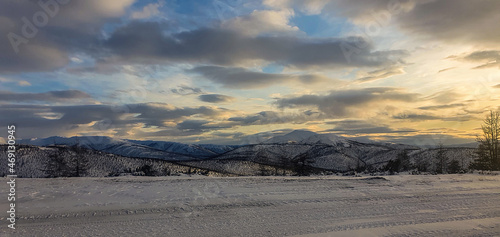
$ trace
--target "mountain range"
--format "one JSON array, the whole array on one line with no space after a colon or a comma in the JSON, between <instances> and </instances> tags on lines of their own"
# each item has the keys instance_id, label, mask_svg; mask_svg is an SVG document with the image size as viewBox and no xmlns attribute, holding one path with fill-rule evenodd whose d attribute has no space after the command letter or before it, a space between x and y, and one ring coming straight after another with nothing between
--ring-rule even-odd
<instances>
[{"instance_id":1,"label":"mountain range","mask_svg":"<svg viewBox=\"0 0 500 237\"><path fill-rule=\"evenodd\" d=\"M153 158L173 161L198 160L209 158L234 149L238 147L233 145L221 145L203 144L199 145L160 141L144 141L136 140L118 139L102 136L93 136L71 137L70 138L54 136L42 139L24 139L17 142L20 144L42 146L61 145L72 146L77 145L85 148L109 153L128 157L147 158Z\"/></svg>"},{"instance_id":2,"label":"mountain range","mask_svg":"<svg viewBox=\"0 0 500 237\"><path fill-rule=\"evenodd\" d=\"M434 159L437 153L438 148L424 148L402 144L373 142L365 143L332 134L319 134L304 130L296 130L287 134L273 137L259 144L235 145L187 144L173 142L118 139L100 136L74 137L67 138L61 137L52 137L41 139L27 139L18 141L19 144L33 145L42 147L58 145L71 146L78 145L84 148L126 157L139 158L150 158L163 160L186 166L226 173L251 175L256 173L257 165L283 168L295 166L299 164L313 169L336 172L343 172L361 168L380 169L387 165L390 160L396 160L402 152L406 152L412 164L423 164L430 170L434 169L435 164ZM451 159L455 159L461 162L462 167L467 167L476 157L474 148L464 147L448 147L444 149L447 156Z\"/></svg>"}]
</instances>

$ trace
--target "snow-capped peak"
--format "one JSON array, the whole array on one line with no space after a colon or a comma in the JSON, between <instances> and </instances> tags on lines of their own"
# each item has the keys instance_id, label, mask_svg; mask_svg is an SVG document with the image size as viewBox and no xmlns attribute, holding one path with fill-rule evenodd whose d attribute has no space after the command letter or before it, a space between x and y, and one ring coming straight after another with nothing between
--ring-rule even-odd
<instances>
[{"instance_id":1,"label":"snow-capped peak","mask_svg":"<svg viewBox=\"0 0 500 237\"><path fill-rule=\"evenodd\" d=\"M303 144L319 144L336 145L341 144L345 146L349 146L349 141L345 138L332 134L318 134L310 131L304 130L296 130L284 135L274 137L263 143L266 144L288 144L292 143Z\"/></svg>"},{"instance_id":2,"label":"snow-capped peak","mask_svg":"<svg viewBox=\"0 0 500 237\"><path fill-rule=\"evenodd\" d=\"M264 142L266 144L278 144L295 143L299 143L308 138L317 134L313 132L305 130L296 130L284 135L274 137Z\"/></svg>"},{"instance_id":3,"label":"snow-capped peak","mask_svg":"<svg viewBox=\"0 0 500 237\"><path fill-rule=\"evenodd\" d=\"M341 144L347 147L350 146L350 145L347 139L333 134L316 134L302 140L300 143L305 144L318 144L318 143L330 145L336 145Z\"/></svg>"}]
</instances>

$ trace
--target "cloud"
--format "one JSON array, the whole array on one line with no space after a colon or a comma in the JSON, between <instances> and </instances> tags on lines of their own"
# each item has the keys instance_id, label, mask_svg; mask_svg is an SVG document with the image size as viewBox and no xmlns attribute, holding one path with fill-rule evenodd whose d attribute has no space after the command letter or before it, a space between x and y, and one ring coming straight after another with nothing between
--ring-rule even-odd
<instances>
[{"instance_id":1,"label":"cloud","mask_svg":"<svg viewBox=\"0 0 500 237\"><path fill-rule=\"evenodd\" d=\"M462 103L455 103L453 104L436 105L430 106L423 106L418 108L418 109L425 110L438 110L452 108L462 107L466 105Z\"/></svg>"},{"instance_id":2,"label":"cloud","mask_svg":"<svg viewBox=\"0 0 500 237\"><path fill-rule=\"evenodd\" d=\"M203 66L194 68L189 71L201 74L206 78L212 81L223 85L228 88L247 89L264 88L276 84L291 83L312 84L329 81L332 82L337 82L323 76L311 74L311 75L278 74L251 71L244 68L236 67Z\"/></svg>"},{"instance_id":3,"label":"cloud","mask_svg":"<svg viewBox=\"0 0 500 237\"><path fill-rule=\"evenodd\" d=\"M316 120L321 119L321 115L317 114L312 114L308 115L303 113L292 113L286 114L273 111L263 111L258 113L244 116L236 117L232 117L227 120L233 123L234 126L239 125L243 126L254 125L280 124L291 123L300 124Z\"/></svg>"},{"instance_id":4,"label":"cloud","mask_svg":"<svg viewBox=\"0 0 500 237\"><path fill-rule=\"evenodd\" d=\"M409 53L403 50L373 51L374 46L359 37L345 38L330 38L316 39L287 36L262 36L252 37L244 35L238 32L211 28L204 28L172 34L164 34L165 24L153 22L133 22L116 30L104 44L111 54L102 60L147 64L151 63L188 62L209 63L219 65L236 65L256 60L271 62L283 65L299 67L326 66L332 68L355 67L366 67L391 65L402 60ZM364 45L358 48L357 45Z\"/></svg>"},{"instance_id":5,"label":"cloud","mask_svg":"<svg viewBox=\"0 0 500 237\"><path fill-rule=\"evenodd\" d=\"M125 13L125 9L132 4L133 0L102 1L98 0L78 1L71 1L67 4L60 4L56 1L34 1L23 0L19 1L0 1L0 47L0 73L34 72L43 71L50 71L62 68L70 62L69 55L75 51L87 51L98 45L97 39L101 34L100 30L103 24L117 19ZM42 7L43 3L57 3L48 7ZM45 23L40 20L47 19ZM38 16L35 22L34 17Z\"/></svg>"},{"instance_id":6,"label":"cloud","mask_svg":"<svg viewBox=\"0 0 500 237\"><path fill-rule=\"evenodd\" d=\"M164 3L163 1L159 1L158 3L151 3L143 7L143 9L139 11L132 12L131 17L133 19L144 19L153 17L161 14L159 10L159 8L163 7Z\"/></svg>"},{"instance_id":7,"label":"cloud","mask_svg":"<svg viewBox=\"0 0 500 237\"><path fill-rule=\"evenodd\" d=\"M189 129L187 130L181 130L177 128L166 128L168 129L163 129L156 131L151 131L153 132L140 130L134 133L137 137L143 138L154 139L169 137L175 137L176 141L179 142L183 142L183 140L188 143L192 143L194 138L189 136L201 135L206 131L200 130Z\"/></svg>"},{"instance_id":8,"label":"cloud","mask_svg":"<svg viewBox=\"0 0 500 237\"><path fill-rule=\"evenodd\" d=\"M203 92L201 88L192 87L184 85L181 85L177 87L179 88L175 88L171 89L171 92L175 94L184 95L199 94Z\"/></svg>"},{"instance_id":9,"label":"cloud","mask_svg":"<svg viewBox=\"0 0 500 237\"><path fill-rule=\"evenodd\" d=\"M461 122L464 122L474 120L480 121L482 118L478 116L475 116L467 114L462 114L464 115L458 115L445 118L443 118L443 121Z\"/></svg>"},{"instance_id":10,"label":"cloud","mask_svg":"<svg viewBox=\"0 0 500 237\"><path fill-rule=\"evenodd\" d=\"M392 117L395 119L405 120L418 121L437 120L439 120L443 118L432 115L424 114L408 113L402 113Z\"/></svg>"},{"instance_id":11,"label":"cloud","mask_svg":"<svg viewBox=\"0 0 500 237\"><path fill-rule=\"evenodd\" d=\"M20 80L18 83L18 85L23 86L31 86L31 82L30 84L29 82L24 80Z\"/></svg>"},{"instance_id":12,"label":"cloud","mask_svg":"<svg viewBox=\"0 0 500 237\"><path fill-rule=\"evenodd\" d=\"M495 86L492 87L496 88L500 88L500 84L499 84Z\"/></svg>"},{"instance_id":13,"label":"cloud","mask_svg":"<svg viewBox=\"0 0 500 237\"><path fill-rule=\"evenodd\" d=\"M9 104L0 105L0 125L2 126L14 123L19 126L19 135L26 138L33 137L41 137L52 136L56 134L62 135L67 134L96 132L120 134L124 134L132 128L142 128L156 127L165 129L174 127L180 122L193 116L200 118L212 119L224 116L228 111L224 109L220 108L204 106L196 107L176 107L171 105L160 103L143 103L141 104L129 104L121 106L105 105L69 105L65 106L43 105L7 105Z\"/></svg>"},{"instance_id":14,"label":"cloud","mask_svg":"<svg viewBox=\"0 0 500 237\"><path fill-rule=\"evenodd\" d=\"M452 41L459 42L474 42L486 44L496 45L500 39L500 32L492 29L495 29L500 19L500 14L497 13L500 8L500 1L480 0L474 2L474 4L467 0L430 0L428 1L415 1L415 6L409 11L398 16L397 23L405 30L416 35L426 35L430 37L445 40L448 42Z\"/></svg>"},{"instance_id":15,"label":"cloud","mask_svg":"<svg viewBox=\"0 0 500 237\"><path fill-rule=\"evenodd\" d=\"M231 102L235 100L235 98L234 97L218 94L204 94L206 95L201 95L198 97L200 101L211 103L218 103Z\"/></svg>"},{"instance_id":16,"label":"cloud","mask_svg":"<svg viewBox=\"0 0 500 237\"><path fill-rule=\"evenodd\" d=\"M393 119L414 121L418 121L439 120L443 121L460 122L464 122L474 120L480 120L481 118L473 116L474 115L464 114L460 114L444 116L438 116L430 114L408 113L401 113L392 117Z\"/></svg>"},{"instance_id":17,"label":"cloud","mask_svg":"<svg viewBox=\"0 0 500 237\"><path fill-rule=\"evenodd\" d=\"M475 67L475 69L479 69L486 68L496 67L500 68L500 51L497 51L491 50L489 51L476 51L471 53L464 57L462 58L465 60L473 62L479 62L484 63L480 65Z\"/></svg>"},{"instance_id":18,"label":"cloud","mask_svg":"<svg viewBox=\"0 0 500 237\"><path fill-rule=\"evenodd\" d=\"M213 118L221 115L225 112L223 109L219 109L215 107L204 106L196 107L175 107L171 105L160 103L144 103L140 104L132 104L127 106L129 109L128 113L139 114L134 119L149 126L165 126L164 122L169 121L176 120L194 115L198 115Z\"/></svg>"},{"instance_id":19,"label":"cloud","mask_svg":"<svg viewBox=\"0 0 500 237\"><path fill-rule=\"evenodd\" d=\"M184 131L196 132L199 134L203 133L210 130L217 130L230 127L230 126L213 125L209 125L211 121L203 120L185 120L177 125L177 129Z\"/></svg>"},{"instance_id":20,"label":"cloud","mask_svg":"<svg viewBox=\"0 0 500 237\"><path fill-rule=\"evenodd\" d=\"M448 68L442 69L437 72L440 73L451 70L457 68L455 67L450 67Z\"/></svg>"},{"instance_id":21,"label":"cloud","mask_svg":"<svg viewBox=\"0 0 500 237\"><path fill-rule=\"evenodd\" d=\"M299 28L295 26L291 26L289 22L290 18L294 16L293 10L288 9L278 10L279 11L271 10L255 10L248 15L233 18L223 22L222 21L221 28L242 33L251 36L256 36L264 34L272 35L295 34L299 33Z\"/></svg>"},{"instance_id":22,"label":"cloud","mask_svg":"<svg viewBox=\"0 0 500 237\"><path fill-rule=\"evenodd\" d=\"M373 19L373 15L386 14L385 11L390 12L392 14L409 11L414 6L413 1L402 1L380 0L359 0L355 2L348 0L312 0L308 1L296 0L265 0L264 4L271 7L278 8L290 8L292 7L299 10L304 13L314 15L323 13L324 14L330 14L338 16L338 15L350 18L353 22L360 23L365 23Z\"/></svg>"},{"instance_id":23,"label":"cloud","mask_svg":"<svg viewBox=\"0 0 500 237\"><path fill-rule=\"evenodd\" d=\"M20 86L31 86L31 83L27 82L29 81L21 80L17 80L1 77L0 78L0 82L5 83L15 83Z\"/></svg>"},{"instance_id":24,"label":"cloud","mask_svg":"<svg viewBox=\"0 0 500 237\"><path fill-rule=\"evenodd\" d=\"M452 89L450 90L444 90L431 95L424 98L424 100L431 100L438 103L442 104L449 103L453 102L463 97L463 95L459 93Z\"/></svg>"},{"instance_id":25,"label":"cloud","mask_svg":"<svg viewBox=\"0 0 500 237\"><path fill-rule=\"evenodd\" d=\"M41 93L18 93L7 91L0 91L0 101L17 102L27 102L27 101L31 102L35 101L56 102L66 102L73 101L79 99L88 99L92 97L84 92L77 90L65 90L63 91L52 91Z\"/></svg>"},{"instance_id":26,"label":"cloud","mask_svg":"<svg viewBox=\"0 0 500 237\"><path fill-rule=\"evenodd\" d=\"M343 117L356 114L356 112L362 112L365 110L372 109L378 105L391 102L415 102L418 98L418 94L408 93L396 88L381 87L377 88L370 88L339 91L333 91L326 95L305 95L294 97L277 99L276 104L279 108L315 107L325 114L334 117Z\"/></svg>"},{"instance_id":27,"label":"cloud","mask_svg":"<svg viewBox=\"0 0 500 237\"><path fill-rule=\"evenodd\" d=\"M332 132L351 135L366 134L391 133L408 133L417 132L417 130L405 128L406 129L397 129L391 128L386 125L376 125L360 120L344 120L340 121L326 122L336 126L332 129L325 130L328 132Z\"/></svg>"},{"instance_id":28,"label":"cloud","mask_svg":"<svg viewBox=\"0 0 500 237\"><path fill-rule=\"evenodd\" d=\"M168 30L172 22L167 23L136 21L129 22L111 32L102 31L104 24L118 21L132 4L134 0L100 1L96 0L76 1L66 5L59 5L53 17L48 17L48 23L42 27L32 27L33 37L23 36L23 31L25 23L22 19L43 11L36 1L1 1L0 9L0 33L6 36L13 32L17 37L0 37L0 73L53 71L66 67L76 53L85 54L98 63L95 67L83 66L66 69L70 71L80 72L90 69L96 71L113 72L112 65L135 64L166 64L174 62L201 63L229 66L238 66L252 62L271 62L282 65L301 68L312 67L327 67L331 68L388 66L400 61L409 54L406 50L375 51L375 46L360 37L342 38L312 38L300 37L294 34L284 34L280 33L297 31L296 27L290 26L287 21L294 13L289 10L261 10L224 22L217 28L201 28L174 33ZM146 11L134 14L138 18L155 13L155 4L146 6ZM262 25L261 20L268 23Z\"/></svg>"},{"instance_id":29,"label":"cloud","mask_svg":"<svg viewBox=\"0 0 500 237\"><path fill-rule=\"evenodd\" d=\"M360 0L356 1L346 0L315 0L311 1L291 0L267 0L263 3L276 8L293 8L309 14L317 14L321 13L335 17L341 16L346 17L356 24L382 27L393 23L406 32L415 36L424 36L449 42L473 42L497 46L500 39L500 31L494 30L500 20L498 12L500 8L500 2L492 0L479 0L472 3L468 0L427 0L423 1L401 0Z\"/></svg>"},{"instance_id":30,"label":"cloud","mask_svg":"<svg viewBox=\"0 0 500 237\"><path fill-rule=\"evenodd\" d=\"M405 72L402 67L389 67L385 68L368 72L364 77L359 78L355 80L355 82L360 83L372 82L375 81L391 77L396 75L400 75L405 73Z\"/></svg>"}]
</instances>

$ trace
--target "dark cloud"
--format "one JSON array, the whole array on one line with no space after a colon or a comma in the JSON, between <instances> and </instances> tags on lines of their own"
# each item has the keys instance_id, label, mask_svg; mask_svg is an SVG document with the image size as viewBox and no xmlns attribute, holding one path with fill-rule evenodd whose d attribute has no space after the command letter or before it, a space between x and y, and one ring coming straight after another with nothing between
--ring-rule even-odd
<instances>
[{"instance_id":1,"label":"dark cloud","mask_svg":"<svg viewBox=\"0 0 500 237\"><path fill-rule=\"evenodd\" d=\"M458 115L445 118L443 118L443 121L461 122L464 122L474 120L480 121L482 118L478 116L468 115L470 114L465 114L463 115Z\"/></svg>"},{"instance_id":2,"label":"dark cloud","mask_svg":"<svg viewBox=\"0 0 500 237\"><path fill-rule=\"evenodd\" d=\"M423 114L407 113L403 113L392 117L395 119L407 120L416 121L420 121L435 120L439 120L443 118L432 115Z\"/></svg>"},{"instance_id":3,"label":"dark cloud","mask_svg":"<svg viewBox=\"0 0 500 237\"><path fill-rule=\"evenodd\" d=\"M355 90L333 91L326 95L306 95L295 97L278 99L275 104L280 108L315 107L316 107L323 113L333 117L343 117L352 114L352 110L361 110L366 109L366 107L375 103L383 103L399 101L404 102L412 102L417 100L419 94L407 93L395 88L387 88L381 87L379 88L368 88Z\"/></svg>"},{"instance_id":4,"label":"dark cloud","mask_svg":"<svg viewBox=\"0 0 500 237\"><path fill-rule=\"evenodd\" d=\"M186 130L195 131L199 131L197 132L202 133L209 130L216 130L226 128L230 127L229 126L217 125L209 125L211 121L203 120L185 120L177 125L177 129L185 131Z\"/></svg>"},{"instance_id":5,"label":"dark cloud","mask_svg":"<svg viewBox=\"0 0 500 237\"><path fill-rule=\"evenodd\" d=\"M187 119L177 124L175 127L162 127L160 130L152 132L142 130L137 132L136 131L136 135L142 138L151 138L156 139L159 137L176 137L176 142L182 142L193 143L197 139L201 138L203 133L212 132L210 136L215 135L213 131L217 131L221 129L230 128L231 125L222 123L216 124L208 120L193 119ZM210 139L207 141L214 141L214 143L220 143L219 139L212 140L209 138L203 136L205 142L205 139ZM228 140L222 139L226 142ZM235 142L233 139L231 142Z\"/></svg>"},{"instance_id":6,"label":"dark cloud","mask_svg":"<svg viewBox=\"0 0 500 237\"><path fill-rule=\"evenodd\" d=\"M175 88L171 89L171 92L175 94L184 95L199 94L203 92L201 88L192 87L183 85L179 86L177 87L179 88Z\"/></svg>"},{"instance_id":7,"label":"dark cloud","mask_svg":"<svg viewBox=\"0 0 500 237\"><path fill-rule=\"evenodd\" d=\"M471 53L464 57L462 58L468 61L477 62L484 63L480 65L475 67L475 69L488 68L492 67L496 67L500 68L500 51L478 51Z\"/></svg>"},{"instance_id":8,"label":"dark cloud","mask_svg":"<svg viewBox=\"0 0 500 237\"><path fill-rule=\"evenodd\" d=\"M114 55L125 61L139 63L162 63L176 61L210 63L220 65L234 65L251 60L264 60L286 65L301 67L316 66L343 67L375 66L390 65L401 60L401 58L409 54L405 51L398 50L386 51L373 51L373 45L361 38L335 38L316 39L300 38L289 36L279 36L275 37L265 36L252 37L236 32L217 29L205 28L171 34L164 34L166 25L153 22L133 22L115 31L105 43L106 48ZM361 44L364 47L356 47Z\"/></svg>"},{"instance_id":9,"label":"dark cloud","mask_svg":"<svg viewBox=\"0 0 500 237\"><path fill-rule=\"evenodd\" d=\"M389 133L407 133L416 132L416 130L410 129L405 129L399 130L390 128L388 127L381 126L377 127L373 127L360 129L346 129L338 128L326 130L329 132L339 132L343 134L348 134L352 135L361 134L368 134Z\"/></svg>"},{"instance_id":10,"label":"dark cloud","mask_svg":"<svg viewBox=\"0 0 500 237\"><path fill-rule=\"evenodd\" d=\"M144 126L148 127L150 126L167 127L166 122L170 122L177 123L186 119L193 115L204 118L215 118L226 111L223 109L203 106L199 107L176 107L165 104L151 103L146 104L130 104L117 107L109 105L82 105L60 106L32 105L0 105L0 125L5 126L9 124L15 124L19 126L21 131L20 136L27 137L38 137L51 136L55 134L66 134L70 132L84 132L77 129L81 126L86 126L90 124L95 123L92 128L96 131L101 131L106 132L110 130L117 132L121 132L126 131L133 127ZM207 125L203 125L208 129Z\"/></svg>"},{"instance_id":11,"label":"dark cloud","mask_svg":"<svg viewBox=\"0 0 500 237\"><path fill-rule=\"evenodd\" d=\"M308 122L314 120L321 119L321 114L314 114L308 115L303 113L293 114L287 114L271 111L263 111L258 113L245 116L237 117L232 117L227 120L234 123L232 124L236 125L244 125L242 126L251 125L257 125L276 124L293 123L300 124Z\"/></svg>"},{"instance_id":12,"label":"dark cloud","mask_svg":"<svg viewBox=\"0 0 500 237\"><path fill-rule=\"evenodd\" d=\"M208 117L215 117L221 114L222 109L218 109L211 107L204 106L196 107L174 107L166 104L156 103L148 103L144 104L132 104L127 106L130 108L129 113L140 114L134 118L143 123L144 123L148 126L164 126L164 121L175 120L187 117L194 115L200 115Z\"/></svg>"},{"instance_id":13,"label":"dark cloud","mask_svg":"<svg viewBox=\"0 0 500 237\"><path fill-rule=\"evenodd\" d=\"M331 68L387 66L401 61L403 57L408 56L408 52L403 50L376 51L371 43L359 37L345 38L330 38L316 39L291 36L250 36L241 32L210 28L202 28L174 33L169 33L169 24L156 22L133 21L111 32L109 37L102 34L102 28L106 23L115 22L125 13L125 9L131 4L132 0L122 0L110 2L93 0L85 1L72 1L65 5L58 5L58 10L53 17L48 17L47 24L31 27L34 15L40 13L46 14L36 1L0 1L0 33L5 36L0 38L0 72L7 73L49 71L60 69L68 65L70 57L75 54L86 54L96 60L98 65L91 67L86 66L67 68L68 72L78 73L89 72L114 73L117 69L112 65L131 64L166 64L172 62L190 62L232 66L251 61L260 60L296 67L327 66ZM26 25L23 16L30 21L28 29L34 32L29 38L23 31Z\"/></svg>"},{"instance_id":14,"label":"dark cloud","mask_svg":"<svg viewBox=\"0 0 500 237\"><path fill-rule=\"evenodd\" d=\"M474 42L486 44L496 45L500 38L500 31L494 30L500 20L500 14L497 13L500 8L500 1L488 0L476 0L473 4L468 0L432 0L422 1L402 0L398 1L390 0L361 0L357 1L343 0L331 0L322 2L326 5L320 10L324 13L344 16L349 18L356 22L377 27L384 27L391 22L396 24L405 31L418 36L425 36L444 40L447 42ZM313 2L301 1L294 0L296 6L313 5Z\"/></svg>"},{"instance_id":15,"label":"dark cloud","mask_svg":"<svg viewBox=\"0 0 500 237\"><path fill-rule=\"evenodd\" d=\"M397 23L404 29L417 35L426 35L430 37L442 39L448 41L469 41L497 45L500 38L500 31L496 30L498 22L500 22L500 14L497 13L500 8L500 1L482 0L476 0L473 4L467 0L432 0L430 1L415 1L415 6L408 12L398 15Z\"/></svg>"},{"instance_id":16,"label":"dark cloud","mask_svg":"<svg viewBox=\"0 0 500 237\"><path fill-rule=\"evenodd\" d=\"M347 134L351 135L366 134L389 133L410 133L415 132L418 130L410 129L393 129L386 125L375 125L363 120L344 120L340 121L327 122L327 124L331 124L335 126L333 129L326 130L325 132L333 132L341 134Z\"/></svg>"},{"instance_id":17,"label":"dark cloud","mask_svg":"<svg viewBox=\"0 0 500 237\"><path fill-rule=\"evenodd\" d=\"M111 2L95 0L81 1L70 1L66 4L58 4L58 1L40 1L21 0L17 1L0 1L0 50L0 72L9 73L43 71L50 71L64 67L69 61L69 55L75 52L92 52L97 53L101 51L97 48L103 24L117 19L124 13L124 9L132 4L132 0L120 0ZM57 4L46 7L48 2Z\"/></svg>"},{"instance_id":18,"label":"dark cloud","mask_svg":"<svg viewBox=\"0 0 500 237\"><path fill-rule=\"evenodd\" d=\"M91 97L87 93L77 90L65 90L63 91L51 91L43 93L18 93L6 91L0 91L0 101L17 102L27 102L27 101L31 102L35 101L54 102L68 102L73 101L77 99L88 99Z\"/></svg>"},{"instance_id":19,"label":"dark cloud","mask_svg":"<svg viewBox=\"0 0 500 237\"><path fill-rule=\"evenodd\" d=\"M297 82L305 84L311 84L328 81L329 79L325 77L317 75L300 75L278 74L251 71L244 68L236 67L205 66L200 66L190 70L189 71L198 73L202 75L213 82L221 84L228 88L250 89L267 87L275 84L279 84L289 82ZM336 81L332 80L330 81L334 82Z\"/></svg>"},{"instance_id":20,"label":"dark cloud","mask_svg":"<svg viewBox=\"0 0 500 237\"><path fill-rule=\"evenodd\" d=\"M211 103L218 103L231 102L235 100L235 98L234 97L218 94L204 94L206 95L201 95L198 97L200 101Z\"/></svg>"},{"instance_id":21,"label":"dark cloud","mask_svg":"<svg viewBox=\"0 0 500 237\"><path fill-rule=\"evenodd\" d=\"M436 110L452 108L462 107L466 105L462 103L455 103L453 104L436 105L432 106L423 106L418 108L418 109L425 110Z\"/></svg>"},{"instance_id":22,"label":"dark cloud","mask_svg":"<svg viewBox=\"0 0 500 237\"><path fill-rule=\"evenodd\" d=\"M250 71L246 69L242 68L233 68L214 66L204 66L202 67L198 67L191 70L190 71L198 73L202 75L206 78L212 81L223 85L229 88L255 88L264 87L282 82L287 79L287 75L256 72Z\"/></svg>"},{"instance_id":23,"label":"dark cloud","mask_svg":"<svg viewBox=\"0 0 500 237\"><path fill-rule=\"evenodd\" d=\"M203 133L204 133L204 131L198 130L180 130L176 128L168 128L166 129L162 129L158 131L151 132L143 131L142 130L136 133L136 135L142 138L158 139L160 136L161 138L168 137L175 137L177 142L181 142L186 141L184 142L192 143L194 138L190 137L193 136L199 135Z\"/></svg>"},{"instance_id":24,"label":"dark cloud","mask_svg":"<svg viewBox=\"0 0 500 237\"><path fill-rule=\"evenodd\" d=\"M228 138L232 139L243 136L244 135L245 135L244 133L240 132L214 132L210 134L216 136L221 137Z\"/></svg>"}]
</instances>

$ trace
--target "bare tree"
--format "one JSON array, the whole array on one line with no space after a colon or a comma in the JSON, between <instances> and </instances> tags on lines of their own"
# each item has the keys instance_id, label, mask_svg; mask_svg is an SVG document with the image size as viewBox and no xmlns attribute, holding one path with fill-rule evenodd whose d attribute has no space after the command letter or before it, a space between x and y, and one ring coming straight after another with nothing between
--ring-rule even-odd
<instances>
[{"instance_id":1,"label":"bare tree","mask_svg":"<svg viewBox=\"0 0 500 237\"><path fill-rule=\"evenodd\" d=\"M70 168L69 167L68 162L65 155L63 151L58 148L57 147L55 152L49 155L48 159L45 161L44 165L44 169L43 169L49 178L64 177L70 176L69 173Z\"/></svg>"},{"instance_id":2,"label":"bare tree","mask_svg":"<svg viewBox=\"0 0 500 237\"><path fill-rule=\"evenodd\" d=\"M289 158L285 155L280 155L279 160L279 165L281 166L282 170L282 176L285 176L286 174L287 168L288 170L291 164L289 163L291 163Z\"/></svg>"},{"instance_id":3,"label":"bare tree","mask_svg":"<svg viewBox=\"0 0 500 237\"><path fill-rule=\"evenodd\" d=\"M477 136L477 141L479 144L477 152L479 158L473 163L471 168L485 170L500 170L500 112L490 111L490 114L483 120L483 124L481 127L483 132L482 136Z\"/></svg>"},{"instance_id":4,"label":"bare tree","mask_svg":"<svg viewBox=\"0 0 500 237\"><path fill-rule=\"evenodd\" d=\"M70 167L72 171L72 176L79 177L81 177L86 176L89 168L89 160L86 154L86 150L77 144L73 146L69 147L72 156L70 160Z\"/></svg>"},{"instance_id":5,"label":"bare tree","mask_svg":"<svg viewBox=\"0 0 500 237\"><path fill-rule=\"evenodd\" d=\"M448 168L448 173L453 174L459 173L461 171L461 167L459 161L457 160L453 160L449 163Z\"/></svg>"},{"instance_id":6,"label":"bare tree","mask_svg":"<svg viewBox=\"0 0 500 237\"><path fill-rule=\"evenodd\" d=\"M259 174L261 176L267 176L268 174L268 172L266 166L267 161L268 163L268 159L266 156L264 151L262 150L256 154L255 162L254 160L254 162L258 164Z\"/></svg>"}]
</instances>

